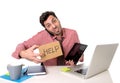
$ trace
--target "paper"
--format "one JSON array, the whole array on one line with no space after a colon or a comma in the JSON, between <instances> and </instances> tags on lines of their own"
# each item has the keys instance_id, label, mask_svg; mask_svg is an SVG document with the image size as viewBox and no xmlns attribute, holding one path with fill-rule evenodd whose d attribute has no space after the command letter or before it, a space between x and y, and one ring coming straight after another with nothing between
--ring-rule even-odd
<instances>
[{"instance_id":1,"label":"paper","mask_svg":"<svg viewBox=\"0 0 120 83\"><path fill-rule=\"evenodd\" d=\"M60 44L59 41L54 42L50 43L43 45L42 44L39 48L39 52L44 54L44 56L40 58L43 60L46 60L58 57L59 56L63 55L62 49Z\"/></svg>"}]
</instances>

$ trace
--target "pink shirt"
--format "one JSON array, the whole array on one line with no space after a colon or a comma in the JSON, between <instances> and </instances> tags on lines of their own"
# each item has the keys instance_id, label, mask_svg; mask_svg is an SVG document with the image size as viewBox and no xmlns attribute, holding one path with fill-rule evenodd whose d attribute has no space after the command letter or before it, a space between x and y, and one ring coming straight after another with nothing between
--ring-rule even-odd
<instances>
[{"instance_id":1,"label":"pink shirt","mask_svg":"<svg viewBox=\"0 0 120 83\"><path fill-rule=\"evenodd\" d=\"M57 38L55 36L51 36L46 30L43 30L39 32L31 38L26 41L24 41L24 42L17 45L16 49L13 53L12 56L18 59L19 59L19 53L23 50L27 49L34 45L41 45L56 41L58 41L54 38ZM64 56L65 58L74 44L75 43L79 43L80 42L76 31L71 29L63 28L63 34L62 38L63 36L63 40L62 44L64 53ZM45 65L57 65L57 58L53 58L55 59L46 60L48 61L44 62Z\"/></svg>"}]
</instances>

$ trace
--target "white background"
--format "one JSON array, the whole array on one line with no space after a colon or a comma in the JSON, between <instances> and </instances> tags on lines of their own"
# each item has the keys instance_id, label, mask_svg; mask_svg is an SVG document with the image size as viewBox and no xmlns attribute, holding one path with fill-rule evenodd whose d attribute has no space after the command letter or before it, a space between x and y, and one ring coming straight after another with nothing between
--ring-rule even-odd
<instances>
[{"instance_id":1,"label":"white background","mask_svg":"<svg viewBox=\"0 0 120 83\"><path fill-rule=\"evenodd\" d=\"M0 0L0 73L4 73L1 71L6 70L6 65L14 60L15 59L11 57L12 52L14 51L17 44L22 42L26 40L41 30L44 29L39 22L39 16L40 16L42 12L47 11L47 10L54 11L60 20L63 27L65 27L77 30L81 43L84 43L88 45L88 47L86 51L85 52L85 61L89 61L94 49L94 46L98 44L111 43L120 43L120 37L119 39L120 31L119 32L120 24L120 1L118 0ZM111 74L112 79L116 80L117 79L113 75L118 73L120 69L119 61L120 55L119 57L119 52L120 48L118 46L118 49L112 62L110 69L112 76ZM119 81L114 81L117 82Z\"/></svg>"}]
</instances>

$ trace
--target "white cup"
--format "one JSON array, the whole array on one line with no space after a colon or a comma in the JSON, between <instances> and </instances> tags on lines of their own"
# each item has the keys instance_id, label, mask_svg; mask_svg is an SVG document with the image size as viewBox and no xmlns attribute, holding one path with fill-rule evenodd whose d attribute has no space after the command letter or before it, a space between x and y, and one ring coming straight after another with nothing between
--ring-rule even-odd
<instances>
[{"instance_id":1,"label":"white cup","mask_svg":"<svg viewBox=\"0 0 120 83\"><path fill-rule=\"evenodd\" d=\"M15 80L20 79L22 71L22 66L24 65L20 64L8 64L7 67L7 71L8 69L11 80Z\"/></svg>"}]
</instances>

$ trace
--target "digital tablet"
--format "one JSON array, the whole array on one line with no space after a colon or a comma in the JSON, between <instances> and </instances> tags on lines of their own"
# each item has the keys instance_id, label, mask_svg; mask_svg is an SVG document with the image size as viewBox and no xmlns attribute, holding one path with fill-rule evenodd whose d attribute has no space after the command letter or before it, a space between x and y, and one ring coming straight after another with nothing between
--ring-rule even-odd
<instances>
[{"instance_id":1,"label":"digital tablet","mask_svg":"<svg viewBox=\"0 0 120 83\"><path fill-rule=\"evenodd\" d=\"M79 43L75 43L70 51L66 57L65 60L70 61L68 60L73 60L75 64L78 62L79 58L80 58L87 47L89 45Z\"/></svg>"}]
</instances>

